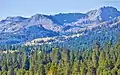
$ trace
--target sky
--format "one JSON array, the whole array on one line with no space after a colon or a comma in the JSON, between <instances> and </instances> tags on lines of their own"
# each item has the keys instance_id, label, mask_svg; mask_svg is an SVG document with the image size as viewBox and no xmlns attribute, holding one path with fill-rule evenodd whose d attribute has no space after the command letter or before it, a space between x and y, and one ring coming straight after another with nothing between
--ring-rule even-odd
<instances>
[{"instance_id":1,"label":"sky","mask_svg":"<svg viewBox=\"0 0 120 75\"><path fill-rule=\"evenodd\" d=\"M73 12L80 13L84 13L94 9L97 9L104 6L112 6L118 9L119 11L120 9L120 0L0 0L0 20L7 18L5 17L9 17L18 16L29 17L36 14L49 14L47 15L51 14L51 15L59 13L69 13L67 12L71 13Z\"/></svg>"}]
</instances>

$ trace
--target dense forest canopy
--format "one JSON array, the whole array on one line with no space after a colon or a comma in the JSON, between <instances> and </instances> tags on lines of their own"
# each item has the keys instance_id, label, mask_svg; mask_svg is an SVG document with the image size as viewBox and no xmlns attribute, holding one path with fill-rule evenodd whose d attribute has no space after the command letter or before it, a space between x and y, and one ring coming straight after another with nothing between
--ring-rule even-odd
<instances>
[{"instance_id":1,"label":"dense forest canopy","mask_svg":"<svg viewBox=\"0 0 120 75\"><path fill-rule=\"evenodd\" d=\"M41 46L34 47L10 46L6 46L6 48L2 46L0 48L1 49L0 54L0 75L120 75L120 41L118 40L116 44L113 44L110 42L104 44L104 48L103 46L102 48L99 42L96 42L90 49L74 50L70 50L65 48L53 47L52 48L48 47L44 48Z\"/></svg>"}]
</instances>

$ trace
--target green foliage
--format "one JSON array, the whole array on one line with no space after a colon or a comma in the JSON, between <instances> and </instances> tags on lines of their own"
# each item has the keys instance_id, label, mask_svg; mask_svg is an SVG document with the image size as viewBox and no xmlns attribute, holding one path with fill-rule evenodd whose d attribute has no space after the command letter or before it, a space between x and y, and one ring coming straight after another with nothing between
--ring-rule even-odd
<instances>
[{"instance_id":1,"label":"green foliage","mask_svg":"<svg viewBox=\"0 0 120 75\"><path fill-rule=\"evenodd\" d=\"M97 42L94 48L86 50L70 50L63 48L55 48L43 50L42 49L41 47L11 47L16 49L14 50L17 50L17 52L10 52L6 53L2 52L0 54L0 75L120 75L120 49L119 47L120 43L118 43L114 45L112 45L108 43L105 44L103 48L101 48L99 43ZM10 49L8 48L7 48L8 50Z\"/></svg>"}]
</instances>

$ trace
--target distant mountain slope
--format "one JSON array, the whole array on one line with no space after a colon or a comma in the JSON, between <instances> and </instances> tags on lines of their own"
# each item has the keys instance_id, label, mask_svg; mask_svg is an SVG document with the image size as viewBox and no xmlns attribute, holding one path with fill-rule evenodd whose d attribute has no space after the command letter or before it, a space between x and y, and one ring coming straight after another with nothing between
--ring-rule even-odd
<instances>
[{"instance_id":1,"label":"distant mountain slope","mask_svg":"<svg viewBox=\"0 0 120 75\"><path fill-rule=\"evenodd\" d=\"M8 17L0 22L0 44L21 44L32 41L33 40L39 38L56 37L55 40L59 39L58 43L60 41L61 41L66 43L76 41L74 36L78 35L79 34L81 35L82 33L82 36L76 37L83 42L79 43L83 45L85 41L89 44L90 43L94 40L98 40L98 38L100 38L99 40L103 40L102 42L106 40L105 38L111 37L117 35L118 35L119 31L120 11L113 7L108 6L110 7L102 7L98 9L89 11L90 12L84 13L67 13L52 15L36 14L29 18L25 18L20 16L14 17ZM118 26L115 28L117 31L114 30L114 26ZM79 39L83 37L86 39ZM103 36L102 38L99 36ZM109 35L107 34L108 32L109 34ZM111 31L109 30L112 29ZM70 39L72 38L73 40Z\"/></svg>"},{"instance_id":2,"label":"distant mountain slope","mask_svg":"<svg viewBox=\"0 0 120 75\"><path fill-rule=\"evenodd\" d=\"M67 14L63 13L64 14L60 13L61 14L57 14L52 17L57 20L57 21L63 25L66 23L70 23L75 22L80 19L87 17L87 15L86 14L78 13L65 13Z\"/></svg>"},{"instance_id":3,"label":"distant mountain slope","mask_svg":"<svg viewBox=\"0 0 120 75\"><path fill-rule=\"evenodd\" d=\"M47 30L40 25L33 25L35 26L31 26L27 28L21 29L20 31L12 33L2 33L0 36L0 44L5 44L3 45L8 44L12 44L21 43L25 42L30 41L37 38L48 37L56 36L59 34L55 32L50 30Z\"/></svg>"},{"instance_id":4,"label":"distant mountain slope","mask_svg":"<svg viewBox=\"0 0 120 75\"><path fill-rule=\"evenodd\" d=\"M89 28L82 32L78 33L74 34L76 33L69 35L71 36L66 36L64 35L59 37L47 38L42 38L36 39L32 41L25 43L25 45L39 45L46 44L46 45L48 44L54 46L52 45L57 46L64 47L70 49L78 49L92 47L92 44L96 42L97 41L99 41L101 44L102 47L106 41L107 42L112 41L112 43L115 43L120 35L120 17L118 17L114 19L109 21L104 22L99 24L93 28L91 29ZM41 42L42 41L44 41L44 42L45 43ZM43 40L47 40L45 41Z\"/></svg>"},{"instance_id":5,"label":"distant mountain slope","mask_svg":"<svg viewBox=\"0 0 120 75\"><path fill-rule=\"evenodd\" d=\"M88 12L87 13L89 17L89 19L94 20L99 20L100 22L109 21L107 20L112 20L112 19L117 17L120 16L120 10L119 12L116 8L112 7L103 7L97 10L92 10Z\"/></svg>"}]
</instances>

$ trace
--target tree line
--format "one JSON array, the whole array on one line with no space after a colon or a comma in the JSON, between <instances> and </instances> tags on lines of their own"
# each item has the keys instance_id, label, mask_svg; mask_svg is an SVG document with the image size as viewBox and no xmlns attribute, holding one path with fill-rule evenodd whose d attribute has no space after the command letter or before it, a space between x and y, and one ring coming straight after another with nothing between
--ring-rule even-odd
<instances>
[{"instance_id":1,"label":"tree line","mask_svg":"<svg viewBox=\"0 0 120 75\"><path fill-rule=\"evenodd\" d=\"M95 42L97 43L90 49L72 50L67 49L65 48L61 48L57 47L46 50L42 50L41 47L33 48L28 48L30 47L24 48L16 47L15 49L13 46L12 49L16 50L13 52L9 52L9 51L11 48L7 48L8 52L6 53L0 52L0 75L120 75L120 43L119 41L115 44L109 43L109 42L104 44L104 47L101 47L99 42Z\"/></svg>"}]
</instances>

